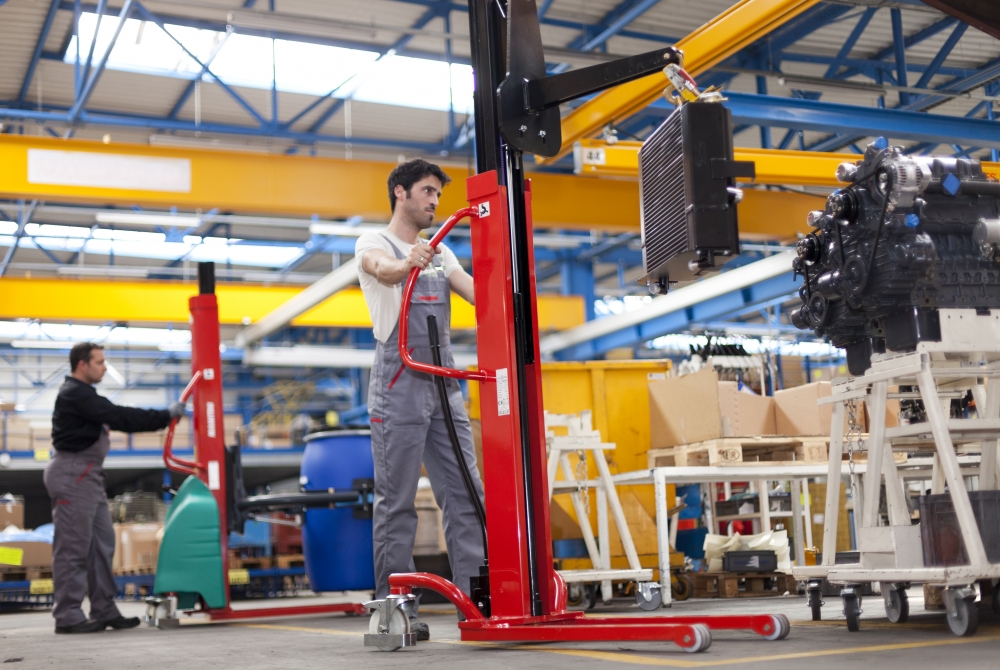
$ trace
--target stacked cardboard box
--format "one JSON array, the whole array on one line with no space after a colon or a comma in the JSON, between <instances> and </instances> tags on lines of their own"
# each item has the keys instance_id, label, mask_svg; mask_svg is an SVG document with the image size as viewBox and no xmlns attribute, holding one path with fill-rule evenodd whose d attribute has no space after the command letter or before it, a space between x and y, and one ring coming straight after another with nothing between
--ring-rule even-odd
<instances>
[{"instance_id":1,"label":"stacked cardboard box","mask_svg":"<svg viewBox=\"0 0 1000 670\"><path fill-rule=\"evenodd\" d=\"M819 382L777 391L773 397L761 396L738 387L737 382L720 382L714 371L704 370L698 373L649 382L651 418L651 446L655 450L721 438L774 435L791 436L829 436L832 406L816 404L818 400L831 394L830 382ZM864 411L857 417L862 431L866 430Z\"/></svg>"},{"instance_id":2,"label":"stacked cardboard box","mask_svg":"<svg viewBox=\"0 0 1000 670\"><path fill-rule=\"evenodd\" d=\"M19 529L24 529L24 506L23 499L10 496L4 496L0 501L0 532L9 526L14 526Z\"/></svg>"},{"instance_id":3,"label":"stacked cardboard box","mask_svg":"<svg viewBox=\"0 0 1000 670\"><path fill-rule=\"evenodd\" d=\"M159 523L115 523L116 545L113 563L113 570L129 573L155 571L163 525Z\"/></svg>"}]
</instances>

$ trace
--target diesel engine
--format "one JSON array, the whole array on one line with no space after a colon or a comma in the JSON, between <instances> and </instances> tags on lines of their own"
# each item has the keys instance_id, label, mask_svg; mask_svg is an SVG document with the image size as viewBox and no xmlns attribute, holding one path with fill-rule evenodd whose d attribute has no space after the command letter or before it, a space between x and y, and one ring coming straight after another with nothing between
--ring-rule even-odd
<instances>
[{"instance_id":1,"label":"diesel engine","mask_svg":"<svg viewBox=\"0 0 1000 670\"><path fill-rule=\"evenodd\" d=\"M809 213L809 223L815 229L799 241L793 271L804 278L799 293L802 303L790 316L793 324L801 329L810 329L846 350L850 374L861 375L870 367L872 353L887 351L913 351L918 341L940 341L939 308L974 308L981 312L1000 308L1000 183L984 174L978 160L908 156L881 138L867 147L862 161L839 165L836 177L846 185L829 196L825 211Z\"/></svg>"}]
</instances>

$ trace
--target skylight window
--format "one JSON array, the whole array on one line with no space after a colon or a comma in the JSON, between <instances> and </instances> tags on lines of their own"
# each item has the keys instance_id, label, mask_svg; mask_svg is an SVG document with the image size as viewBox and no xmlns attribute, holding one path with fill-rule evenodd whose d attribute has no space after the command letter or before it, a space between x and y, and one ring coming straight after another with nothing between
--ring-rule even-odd
<instances>
[{"instance_id":1,"label":"skylight window","mask_svg":"<svg viewBox=\"0 0 1000 670\"><path fill-rule=\"evenodd\" d=\"M238 34L231 34L166 24L169 35L154 23L129 18L107 60L108 69L193 79L201 72L201 67L170 36L177 38L202 63L210 62L209 69L227 85L270 90L274 79L279 91L319 96L335 91L335 97L349 97L360 101L444 111L453 104L458 113L472 113L473 78L471 66L390 54L380 59L376 52ZM98 61L108 49L118 23L118 17L104 16L97 31L97 14L83 13L80 20L80 58L84 62L97 32L93 62ZM72 64L76 60L77 45L74 37L66 52L65 62ZM206 73L202 80L212 82L212 77Z\"/></svg>"}]
</instances>

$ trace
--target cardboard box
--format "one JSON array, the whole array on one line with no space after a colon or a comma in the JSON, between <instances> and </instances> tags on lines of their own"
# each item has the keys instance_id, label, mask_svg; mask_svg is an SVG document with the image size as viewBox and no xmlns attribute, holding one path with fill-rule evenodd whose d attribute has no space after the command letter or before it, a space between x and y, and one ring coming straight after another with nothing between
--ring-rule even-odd
<instances>
[{"instance_id":1,"label":"cardboard box","mask_svg":"<svg viewBox=\"0 0 1000 670\"><path fill-rule=\"evenodd\" d=\"M52 544L45 542L0 542L0 548L22 549L23 553L21 563L21 567L50 568L52 564Z\"/></svg>"},{"instance_id":2,"label":"cardboard box","mask_svg":"<svg viewBox=\"0 0 1000 670\"><path fill-rule=\"evenodd\" d=\"M4 502L0 499L0 531L11 525L15 526L20 529L24 529L24 506L23 502Z\"/></svg>"},{"instance_id":3,"label":"cardboard box","mask_svg":"<svg viewBox=\"0 0 1000 670\"><path fill-rule=\"evenodd\" d=\"M649 386L651 449L664 448L717 438L722 435L722 425L718 401L718 376L713 370L704 370L698 373L652 381Z\"/></svg>"},{"instance_id":4,"label":"cardboard box","mask_svg":"<svg viewBox=\"0 0 1000 670\"><path fill-rule=\"evenodd\" d=\"M739 390L737 382L718 382L718 397L722 426L722 436L751 436L776 434L775 403L773 397L759 395Z\"/></svg>"},{"instance_id":5,"label":"cardboard box","mask_svg":"<svg viewBox=\"0 0 1000 670\"><path fill-rule=\"evenodd\" d=\"M719 382L717 374L709 369L698 373L649 382L649 389L651 424L651 446L654 450L729 436L752 436L777 434L773 398L738 390L738 382Z\"/></svg>"},{"instance_id":6,"label":"cardboard box","mask_svg":"<svg viewBox=\"0 0 1000 670\"><path fill-rule=\"evenodd\" d=\"M116 548L121 551L120 568L124 570L155 570L158 554L162 524L156 523L126 523L120 525L120 539L116 537Z\"/></svg>"},{"instance_id":7,"label":"cardboard box","mask_svg":"<svg viewBox=\"0 0 1000 670\"><path fill-rule=\"evenodd\" d=\"M803 386L777 391L774 396L777 435L826 435L830 434L832 405L818 405L817 401L821 398L831 395L831 384L827 382L817 382Z\"/></svg>"}]
</instances>

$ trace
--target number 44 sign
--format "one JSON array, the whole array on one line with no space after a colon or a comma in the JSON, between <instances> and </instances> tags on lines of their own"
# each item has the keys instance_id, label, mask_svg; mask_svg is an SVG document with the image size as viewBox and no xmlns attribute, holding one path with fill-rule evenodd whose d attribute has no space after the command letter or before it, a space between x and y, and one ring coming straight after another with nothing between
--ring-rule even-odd
<instances>
[{"instance_id":1,"label":"number 44 sign","mask_svg":"<svg viewBox=\"0 0 1000 670\"><path fill-rule=\"evenodd\" d=\"M490 214L490 207L488 202L483 202L478 205L477 216L479 218L487 218Z\"/></svg>"}]
</instances>

